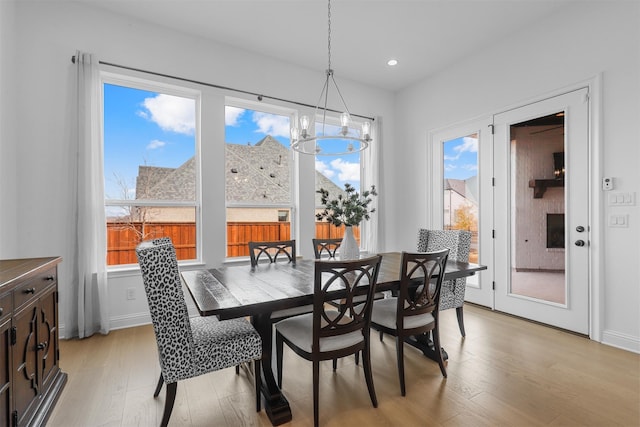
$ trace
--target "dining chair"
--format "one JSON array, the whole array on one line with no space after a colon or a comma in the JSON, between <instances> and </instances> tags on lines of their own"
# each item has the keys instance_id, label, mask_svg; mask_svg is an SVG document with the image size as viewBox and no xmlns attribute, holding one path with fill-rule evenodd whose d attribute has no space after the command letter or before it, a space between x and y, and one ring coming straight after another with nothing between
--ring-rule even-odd
<instances>
[{"instance_id":1,"label":"dining chair","mask_svg":"<svg viewBox=\"0 0 640 427\"><path fill-rule=\"evenodd\" d=\"M276 334L277 384L282 387L283 367L283 343L303 358L313 363L313 387L314 427L319 425L319 375L320 361L341 358L361 351L367 388L373 406L377 408L377 402L372 375L370 349L370 328L371 310L382 256L378 255L363 259L344 261L315 260L313 312L283 320L275 324ZM335 299L338 291L345 293L345 302L339 310L326 303ZM364 303L354 303L354 297L364 294L368 295Z\"/></svg>"},{"instance_id":2,"label":"dining chair","mask_svg":"<svg viewBox=\"0 0 640 427\"><path fill-rule=\"evenodd\" d=\"M472 235L470 231L462 230L439 230L419 229L418 236L417 251L422 252L435 251L447 248L450 250L449 259L455 261L468 262ZM440 310L452 309L456 308L456 314L459 327L462 337L466 336L464 325L463 312L463 307L465 298L466 282L466 278L459 278L454 280L447 280L443 282L440 300Z\"/></svg>"},{"instance_id":3,"label":"dining chair","mask_svg":"<svg viewBox=\"0 0 640 427\"><path fill-rule=\"evenodd\" d=\"M164 382L167 386L164 411L161 423L162 427L168 424L175 400L178 381L194 377L254 360L254 375L257 411L260 411L261 404L260 389L260 361L262 357L262 344L260 336L249 322L244 319L238 319L219 321L215 316L190 318L184 296L174 247L169 237L141 242L136 249L157 344L161 374L153 396L158 397Z\"/></svg>"},{"instance_id":4,"label":"dining chair","mask_svg":"<svg viewBox=\"0 0 640 427\"><path fill-rule=\"evenodd\" d=\"M406 395L404 368L404 341L410 337L430 333L436 350L436 356L442 374L446 379L447 375L441 348L439 333L439 312L438 308L442 283L449 250L445 249L441 251L413 253L403 252L402 259L399 291L397 296L380 300L374 302L371 317L371 327L379 331L381 341L384 333L390 334L396 337L397 364L402 397Z\"/></svg>"},{"instance_id":5,"label":"dining chair","mask_svg":"<svg viewBox=\"0 0 640 427\"><path fill-rule=\"evenodd\" d=\"M342 242L342 238L335 238L327 239L313 238L312 240L315 258L316 259L321 259L324 255L328 258L336 258L336 254Z\"/></svg>"},{"instance_id":6,"label":"dining chair","mask_svg":"<svg viewBox=\"0 0 640 427\"><path fill-rule=\"evenodd\" d=\"M338 250L342 242L342 238L328 239L313 238L312 240L314 251L315 259L320 259L324 256L330 259L335 259ZM345 300L335 300L332 301L327 302L339 309ZM367 295L360 295L355 297L354 302L358 303L365 302ZM384 292L376 292L374 295L374 299L381 299L385 297ZM355 354L355 362L357 366L359 363L359 352ZM333 365L334 371L337 367L337 362L335 358Z\"/></svg>"},{"instance_id":7,"label":"dining chair","mask_svg":"<svg viewBox=\"0 0 640 427\"><path fill-rule=\"evenodd\" d=\"M269 263L273 263L278 261L278 255L282 258L286 257L287 261L296 264L296 240L288 240L286 241L269 241L261 242L251 241L248 243L250 256L251 266L256 267L261 257L269 259Z\"/></svg>"}]
</instances>

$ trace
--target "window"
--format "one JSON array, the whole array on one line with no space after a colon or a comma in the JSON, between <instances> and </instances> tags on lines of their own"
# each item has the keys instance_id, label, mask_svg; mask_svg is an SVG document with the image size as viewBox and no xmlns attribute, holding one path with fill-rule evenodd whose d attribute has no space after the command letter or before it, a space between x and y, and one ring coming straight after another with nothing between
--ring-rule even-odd
<instances>
[{"instance_id":1,"label":"window","mask_svg":"<svg viewBox=\"0 0 640 427\"><path fill-rule=\"evenodd\" d=\"M172 239L179 260L193 260L198 258L198 235L200 203L199 190L199 170L197 152L199 133L198 124L199 94L195 91L167 86L105 74L103 78L103 124L105 204L107 223L107 266L113 266L137 263L135 248L139 242L153 238L168 237Z\"/></svg>"},{"instance_id":2,"label":"window","mask_svg":"<svg viewBox=\"0 0 640 427\"><path fill-rule=\"evenodd\" d=\"M315 167L316 171L316 191L322 188L328 190L330 199L336 198L340 194L344 194L344 187L346 183L351 184L360 193L362 177L362 168L361 151L350 154L334 156L330 155L316 155ZM316 221L315 238L339 238L344 236L344 226L337 227L325 221ZM338 118L328 117L323 130L323 122L316 122L316 134L339 135L341 130ZM358 137L361 123L352 122L349 128L348 135ZM351 140L341 140L337 142L331 141L332 144L338 144L341 151L347 151L347 147ZM315 203L317 212L322 210L320 195L316 193ZM360 245L360 227L353 227L354 235ZM322 153L322 145L329 141L319 141L320 153Z\"/></svg>"},{"instance_id":3,"label":"window","mask_svg":"<svg viewBox=\"0 0 640 427\"><path fill-rule=\"evenodd\" d=\"M443 228L467 230L472 232L472 244L469 258L471 262L478 262L478 216L479 200L478 177L478 134L472 134L467 136L444 141L443 146L444 161L443 216Z\"/></svg>"},{"instance_id":4,"label":"window","mask_svg":"<svg viewBox=\"0 0 640 427\"><path fill-rule=\"evenodd\" d=\"M227 251L227 258L248 256L248 241L266 241L289 240L294 236L295 227L290 221L294 209L293 184L293 158L290 147L290 127L292 111L283 108L234 99L228 99L225 108L225 136L226 148L225 152Z\"/></svg>"}]
</instances>

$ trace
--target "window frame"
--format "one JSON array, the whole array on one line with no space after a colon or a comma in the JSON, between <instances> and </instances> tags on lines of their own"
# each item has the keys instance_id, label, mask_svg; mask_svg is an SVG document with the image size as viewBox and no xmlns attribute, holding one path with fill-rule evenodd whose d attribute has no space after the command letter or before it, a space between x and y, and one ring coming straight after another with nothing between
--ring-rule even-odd
<instances>
[{"instance_id":1,"label":"window frame","mask_svg":"<svg viewBox=\"0 0 640 427\"><path fill-rule=\"evenodd\" d=\"M194 212L196 239L196 258L185 260L178 260L178 265L197 265L202 264L203 255L202 234L202 185L201 162L201 131L202 91L194 88L173 83L162 82L148 78L143 78L101 69L100 74L100 87L101 147L103 154L103 166L105 145L104 134L104 85L109 84L134 89L193 99L195 104L195 114L194 147L195 197L193 201L177 201L153 199L107 199L106 193L104 199L105 210L110 206L119 207L165 207L169 208L182 207L194 207ZM127 264L107 265L107 273L135 270L139 268L136 263ZM101 179L104 187L106 178L103 170Z\"/></svg>"},{"instance_id":2,"label":"window frame","mask_svg":"<svg viewBox=\"0 0 640 427\"><path fill-rule=\"evenodd\" d=\"M290 192L290 204L277 203L255 204L243 202L228 202L226 199L226 183L225 187L225 252L224 262L242 261L250 257L236 256L231 257L227 255L228 238L226 225L228 221L228 208L264 208L289 211L290 233L290 239L296 239L299 233L298 204L299 203L298 192L299 185L298 180L299 171L297 159L292 150L289 146L289 160ZM285 107L274 103L259 102L237 97L229 96L225 96L223 108L230 107L242 108L242 109L289 117L290 129L294 123L296 123L299 112L297 109ZM226 129L223 140L226 154Z\"/></svg>"}]
</instances>

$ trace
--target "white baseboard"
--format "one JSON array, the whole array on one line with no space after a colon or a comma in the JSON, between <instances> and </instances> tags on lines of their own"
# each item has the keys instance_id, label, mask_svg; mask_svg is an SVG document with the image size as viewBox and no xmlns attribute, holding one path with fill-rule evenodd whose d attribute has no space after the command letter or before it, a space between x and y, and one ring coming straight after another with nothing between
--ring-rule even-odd
<instances>
[{"instance_id":1,"label":"white baseboard","mask_svg":"<svg viewBox=\"0 0 640 427\"><path fill-rule=\"evenodd\" d=\"M151 324L151 320L150 316L148 312L143 313L129 314L130 315L114 317L110 319L110 330L124 329L127 328ZM65 331L65 325L60 323L58 330L60 339L68 339L67 335Z\"/></svg>"},{"instance_id":2,"label":"white baseboard","mask_svg":"<svg viewBox=\"0 0 640 427\"><path fill-rule=\"evenodd\" d=\"M609 330L603 332L602 337L602 344L609 345L618 348L636 353L640 353L640 340L638 337L632 336Z\"/></svg>"}]
</instances>

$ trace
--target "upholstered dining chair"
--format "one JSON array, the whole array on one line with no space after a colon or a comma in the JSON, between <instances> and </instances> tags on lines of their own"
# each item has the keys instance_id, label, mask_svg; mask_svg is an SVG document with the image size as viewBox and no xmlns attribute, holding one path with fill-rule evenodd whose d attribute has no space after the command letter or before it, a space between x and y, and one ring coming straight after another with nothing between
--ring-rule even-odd
<instances>
[{"instance_id":1,"label":"upholstered dining chair","mask_svg":"<svg viewBox=\"0 0 640 427\"><path fill-rule=\"evenodd\" d=\"M169 238L161 238L140 243L136 249L157 344L161 371L154 397L158 396L165 382L167 386L165 403L161 426L167 425L171 415L176 395L178 381L237 365L245 362L254 361L254 375L257 411L260 411L261 404L260 389L260 362L262 355L262 345L261 338L251 324L244 319L238 319L219 321L215 316L190 318L184 296L174 246Z\"/></svg>"},{"instance_id":2,"label":"upholstered dining chair","mask_svg":"<svg viewBox=\"0 0 640 427\"><path fill-rule=\"evenodd\" d=\"M336 254L342 242L342 238L333 238L327 239L313 238L312 241L314 251L315 259L320 259L324 256L331 258L336 258Z\"/></svg>"},{"instance_id":3,"label":"upholstered dining chair","mask_svg":"<svg viewBox=\"0 0 640 427\"><path fill-rule=\"evenodd\" d=\"M283 367L283 347L284 343L301 357L312 362L313 368L313 387L314 427L319 425L319 373L320 361L341 358L361 351L366 382L372 405L377 408L377 400L372 376L370 350L370 326L371 310L382 256L378 255L363 259L346 261L332 261L316 260L314 278L314 297L313 312L283 320L275 324L276 334L277 375L278 385L282 387ZM335 290L346 290L345 302L339 310L325 303L336 299ZM364 303L354 303L354 297L364 294L368 295Z\"/></svg>"},{"instance_id":4,"label":"upholstered dining chair","mask_svg":"<svg viewBox=\"0 0 640 427\"><path fill-rule=\"evenodd\" d=\"M422 252L435 251L447 248L450 250L449 256L449 260L468 262L469 258L471 239L471 232L464 230L438 230L420 229L418 233L417 251ZM466 286L466 278L460 278L453 280L447 280L443 282L440 300L440 310L452 309L455 308L459 327L462 337L466 336L464 324L463 309Z\"/></svg>"},{"instance_id":5,"label":"upholstered dining chair","mask_svg":"<svg viewBox=\"0 0 640 427\"><path fill-rule=\"evenodd\" d=\"M438 307L443 278L449 250L445 249L441 251L413 253L403 252L401 268L400 285L397 297L388 298L374 302L371 317L371 327L379 331L381 341L385 332L396 337L397 362L400 387L402 396L406 395L404 368L404 342L406 338L430 333L436 350L436 357L442 374L446 379L447 375L441 348L439 333L439 312Z\"/></svg>"}]
</instances>

